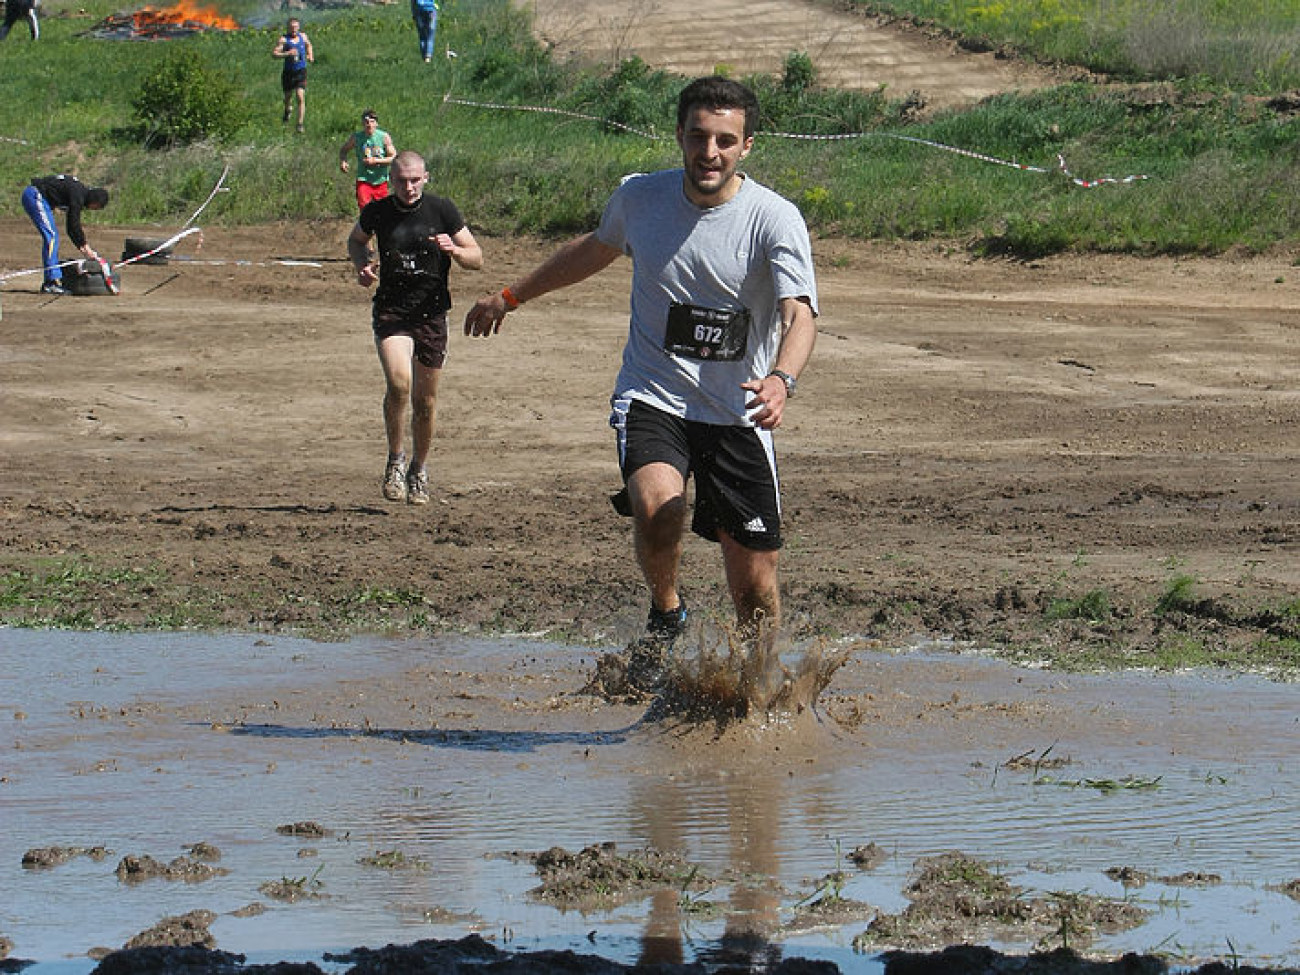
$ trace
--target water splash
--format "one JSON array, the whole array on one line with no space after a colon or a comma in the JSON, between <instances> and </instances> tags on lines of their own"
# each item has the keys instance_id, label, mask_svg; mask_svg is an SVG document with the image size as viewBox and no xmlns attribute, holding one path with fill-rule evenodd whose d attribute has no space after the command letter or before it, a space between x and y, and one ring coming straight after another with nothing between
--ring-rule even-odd
<instances>
[{"instance_id":1,"label":"water splash","mask_svg":"<svg viewBox=\"0 0 1300 975\"><path fill-rule=\"evenodd\" d=\"M686 719L700 724L713 723L721 729L737 721L768 721L810 710L835 673L849 659L850 649L829 650L825 640L816 640L802 648L792 666L786 665L778 648L779 629L774 625L762 620L757 625L741 628L731 624L703 625L696 630L693 655L683 652L684 637L670 642L647 637L634 641L622 652L609 652L597 660L596 672L581 692L620 702L650 701L647 720Z\"/></svg>"}]
</instances>

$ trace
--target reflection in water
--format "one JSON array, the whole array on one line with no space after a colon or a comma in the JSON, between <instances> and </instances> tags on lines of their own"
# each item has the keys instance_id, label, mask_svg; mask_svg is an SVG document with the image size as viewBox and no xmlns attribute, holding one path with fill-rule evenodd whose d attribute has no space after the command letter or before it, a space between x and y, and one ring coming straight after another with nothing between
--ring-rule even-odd
<instances>
[{"instance_id":1,"label":"reflection in water","mask_svg":"<svg viewBox=\"0 0 1300 975\"><path fill-rule=\"evenodd\" d=\"M710 964L745 970L762 970L779 962L783 948L771 939L780 926L782 896L776 879L785 872L780 855L783 830L788 824L791 774L745 753L751 740L769 734L781 736L790 729L753 722L726 738L707 740L708 730L662 729L664 739L681 734L703 740L703 751L717 758L716 766L680 768L663 777L645 777L632 786L629 801L630 824L653 847L663 850L690 850L703 834L725 837L726 878L719 878L727 893L722 909L724 924L720 937L694 950L694 958ZM677 892L664 891L653 897L642 938L641 962L682 961L687 957L682 941L696 918Z\"/></svg>"}]
</instances>

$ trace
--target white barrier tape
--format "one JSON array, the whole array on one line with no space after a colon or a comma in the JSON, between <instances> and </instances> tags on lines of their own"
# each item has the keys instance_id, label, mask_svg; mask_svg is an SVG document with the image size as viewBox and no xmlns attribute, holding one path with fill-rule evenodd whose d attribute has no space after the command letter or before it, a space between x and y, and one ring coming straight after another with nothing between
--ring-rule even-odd
<instances>
[{"instance_id":1,"label":"white barrier tape","mask_svg":"<svg viewBox=\"0 0 1300 975\"><path fill-rule=\"evenodd\" d=\"M182 239L196 233L201 233L201 228L191 227L180 232L146 252L132 256L119 262L119 266L132 264L144 260L170 248Z\"/></svg>"},{"instance_id":2,"label":"white barrier tape","mask_svg":"<svg viewBox=\"0 0 1300 975\"><path fill-rule=\"evenodd\" d=\"M808 141L840 141L873 138L886 138L920 145L982 161L1023 171L1046 174L1054 171L1040 167L1016 162L930 140L891 133L875 132L861 132L823 135L774 132L760 132L766 137ZM667 137L643 131L609 120L586 114L548 107L471 101L453 97L449 94L443 98L445 103L477 108L557 114L604 124L656 141L666 141ZM1103 177L1090 180L1076 177L1070 173L1062 156L1058 155L1059 167L1057 171L1063 174L1075 185L1086 188L1112 184L1130 183L1150 179L1145 175L1132 175L1124 177Z\"/></svg>"},{"instance_id":3,"label":"white barrier tape","mask_svg":"<svg viewBox=\"0 0 1300 975\"><path fill-rule=\"evenodd\" d=\"M11 137L0 136L0 142L4 142L21 145L28 145L32 144L28 140Z\"/></svg>"},{"instance_id":4,"label":"white barrier tape","mask_svg":"<svg viewBox=\"0 0 1300 975\"><path fill-rule=\"evenodd\" d=\"M558 115L601 123L654 141L662 141L667 138L614 121L587 114L550 107L476 102L452 97L449 92L444 98L444 103L461 105L470 107L520 111Z\"/></svg>"},{"instance_id":5,"label":"white barrier tape","mask_svg":"<svg viewBox=\"0 0 1300 975\"><path fill-rule=\"evenodd\" d=\"M222 173L212 191L202 204L182 226L182 229L189 228L218 193L222 191L224 182L229 172L229 164L227 163L223 169Z\"/></svg>"},{"instance_id":6,"label":"white barrier tape","mask_svg":"<svg viewBox=\"0 0 1300 975\"><path fill-rule=\"evenodd\" d=\"M320 262L294 259L279 259L260 261L241 259L204 259L179 256L171 259L183 263L204 266L268 267L273 266L322 268L324 264Z\"/></svg>"},{"instance_id":7,"label":"white barrier tape","mask_svg":"<svg viewBox=\"0 0 1300 975\"><path fill-rule=\"evenodd\" d=\"M10 279L33 274L42 273L46 270L43 266L38 268L25 269L0 275L0 283ZM61 262L54 266L61 269L67 267L80 263L84 259L79 258Z\"/></svg>"},{"instance_id":8,"label":"white barrier tape","mask_svg":"<svg viewBox=\"0 0 1300 975\"><path fill-rule=\"evenodd\" d=\"M118 262L118 266L129 265L146 259L173 246L182 239L196 233L201 233L201 228L190 226L221 190L225 179L229 171L229 164L227 164L212 191L204 202L191 216L183 226L181 231L147 252L133 256ZM45 272L47 268L43 267L27 269L0 275L0 284L9 279L27 275ZM81 258L61 262L55 266L61 269L79 263Z\"/></svg>"},{"instance_id":9,"label":"white barrier tape","mask_svg":"<svg viewBox=\"0 0 1300 975\"><path fill-rule=\"evenodd\" d=\"M138 262L154 255L175 245L178 241L195 233L201 233L201 228L192 227L177 234L150 250L144 253L136 255L118 262L118 267ZM40 273L44 273L46 269L42 266L8 273L0 276L0 283L13 278ZM57 266L61 268L68 267L82 262L83 258L79 258L60 262Z\"/></svg>"}]
</instances>

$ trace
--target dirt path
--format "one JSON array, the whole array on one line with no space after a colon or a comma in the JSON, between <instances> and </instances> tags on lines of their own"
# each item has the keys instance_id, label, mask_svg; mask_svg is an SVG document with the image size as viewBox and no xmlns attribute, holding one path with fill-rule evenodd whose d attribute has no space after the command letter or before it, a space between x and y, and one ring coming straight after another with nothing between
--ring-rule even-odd
<instances>
[{"instance_id":1,"label":"dirt path","mask_svg":"<svg viewBox=\"0 0 1300 975\"><path fill-rule=\"evenodd\" d=\"M1047 71L990 53L965 52L951 42L935 39L863 14L808 0L720 0L703 6L688 0L528 0L535 11L538 34L563 56L575 55L613 62L636 54L652 66L692 76L710 73L724 63L738 76L759 72L780 74L785 56L794 50L810 55L818 71L819 82L832 87L869 89L884 85L892 98L919 91L930 109L965 105L1002 91L1042 87L1053 80Z\"/></svg>"},{"instance_id":2,"label":"dirt path","mask_svg":"<svg viewBox=\"0 0 1300 975\"><path fill-rule=\"evenodd\" d=\"M345 629L351 621L501 628L620 640L643 621L645 596L629 552L628 528L606 502L618 479L605 412L626 319L627 267L524 308L492 343L453 336L433 466L435 503L424 509L384 503L377 485L383 461L379 372L369 338L367 295L352 283L342 259L343 224L208 231L203 257L229 262L126 268L121 297L46 299L29 277L5 284L0 339L0 573L38 570L51 559L82 555L98 566L162 570L151 584L103 578L93 602L3 609L8 619L84 613L84 618L138 624L153 615L246 628ZM778 445L789 522L783 577L792 630L904 636L922 631L990 642L1025 637L1059 653L1100 641L1154 647L1180 636L1247 647L1287 621L1224 607L1281 607L1300 590L1300 332L1295 269L1288 261L1059 258L1030 265L972 261L947 248L817 243L823 312L818 348ZM488 271L455 279L458 305L532 264L548 243L486 239ZM692 538L684 558L686 597L700 608L725 605L715 550ZM1104 626L1044 621L1052 599L1103 592L1116 613ZM1178 575L1194 579L1198 603L1182 622L1152 614L1155 601ZM36 249L28 225L0 223L0 268L29 267ZM104 243L140 230L95 228Z\"/></svg>"}]
</instances>

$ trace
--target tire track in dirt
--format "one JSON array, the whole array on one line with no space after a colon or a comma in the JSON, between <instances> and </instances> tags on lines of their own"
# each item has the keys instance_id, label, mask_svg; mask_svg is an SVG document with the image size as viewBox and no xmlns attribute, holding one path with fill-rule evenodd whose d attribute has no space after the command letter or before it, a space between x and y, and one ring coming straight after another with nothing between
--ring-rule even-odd
<instances>
[{"instance_id":1,"label":"tire track in dirt","mask_svg":"<svg viewBox=\"0 0 1300 975\"><path fill-rule=\"evenodd\" d=\"M599 61L617 61L636 54L652 66L691 76L708 74L724 63L737 76L759 72L780 73L785 56L792 51L807 52L818 70L819 83L833 87L870 90L884 84L891 98L919 91L930 110L968 105L999 92L1040 88L1055 82L1047 69L986 53L965 52L956 46L868 16L805 0L718 0L705 6L691 0L529 0L535 15L535 30L562 57L578 57Z\"/></svg>"}]
</instances>

